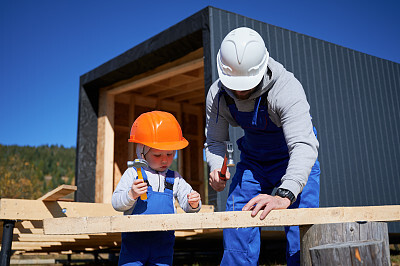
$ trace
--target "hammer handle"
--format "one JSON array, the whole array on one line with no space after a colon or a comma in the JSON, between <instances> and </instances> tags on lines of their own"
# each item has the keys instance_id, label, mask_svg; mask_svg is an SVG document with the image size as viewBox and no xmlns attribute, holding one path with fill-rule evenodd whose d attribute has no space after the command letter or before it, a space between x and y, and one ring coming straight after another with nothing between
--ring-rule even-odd
<instances>
[{"instance_id":1,"label":"hammer handle","mask_svg":"<svg viewBox=\"0 0 400 266\"><path fill-rule=\"evenodd\" d=\"M143 177L141 169L141 167L138 167L137 170L138 175L138 179L140 179L144 180ZM141 200L146 200L147 198L147 194L145 193L141 195L140 196Z\"/></svg>"},{"instance_id":2,"label":"hammer handle","mask_svg":"<svg viewBox=\"0 0 400 266\"><path fill-rule=\"evenodd\" d=\"M221 170L219 174L220 179L224 180L228 180L226 179L227 163L227 156L225 155L223 164Z\"/></svg>"}]
</instances>

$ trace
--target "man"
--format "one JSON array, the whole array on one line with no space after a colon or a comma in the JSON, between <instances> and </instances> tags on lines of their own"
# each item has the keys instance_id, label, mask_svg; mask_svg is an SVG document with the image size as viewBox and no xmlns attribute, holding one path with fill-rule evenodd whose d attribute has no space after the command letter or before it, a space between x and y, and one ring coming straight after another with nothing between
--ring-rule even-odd
<instances>
[{"instance_id":1,"label":"man","mask_svg":"<svg viewBox=\"0 0 400 266\"><path fill-rule=\"evenodd\" d=\"M240 159L230 186L226 209L227 211L240 210L252 210L252 217L262 210L260 218L264 219L272 209L319 207L319 164L317 157L319 144L312 123L306 96L299 81L279 63L270 57L262 38L257 32L249 28L241 27L230 32L223 40L217 56L217 64L219 79L213 83L207 95L206 114L206 157L211 170L209 182L215 191L223 191L227 182L219 177L225 149L224 141L229 140L229 126L240 126L244 131L244 136L236 142L241 153ZM260 228L224 229L224 254L221 265L257 265L260 251ZM300 236L298 227L285 228L287 239L287 265L296 265L300 264ZM227 179L231 178L228 172Z\"/></svg>"}]
</instances>

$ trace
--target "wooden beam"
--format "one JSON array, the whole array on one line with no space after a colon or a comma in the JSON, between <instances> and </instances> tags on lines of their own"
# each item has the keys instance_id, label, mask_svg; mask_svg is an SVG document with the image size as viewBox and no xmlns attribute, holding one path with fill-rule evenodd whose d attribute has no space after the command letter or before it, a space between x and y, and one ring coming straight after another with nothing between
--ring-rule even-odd
<instances>
[{"instance_id":1,"label":"wooden beam","mask_svg":"<svg viewBox=\"0 0 400 266\"><path fill-rule=\"evenodd\" d=\"M184 103L182 105L182 112L186 113L191 114L197 115L201 117L206 112L203 112L203 108L196 106ZM202 134L204 133L203 131Z\"/></svg>"},{"instance_id":2,"label":"wooden beam","mask_svg":"<svg viewBox=\"0 0 400 266\"><path fill-rule=\"evenodd\" d=\"M352 222L359 221L400 221L400 205L389 205L387 206L349 207L317 208L291 209L279 210L273 210L264 220L260 220L259 215L252 217L250 211L219 212L211 213L196 213L174 214L148 215L137 215L98 217L87 217L65 218L44 219L44 234L79 234L151 231L182 230L235 228L250 227L285 226Z\"/></svg>"},{"instance_id":3,"label":"wooden beam","mask_svg":"<svg viewBox=\"0 0 400 266\"><path fill-rule=\"evenodd\" d=\"M168 98L181 95L184 94L199 90L204 91L204 81L202 80L194 80L194 81L187 83L177 87L172 87L167 91L163 93L159 93L156 97L160 99Z\"/></svg>"},{"instance_id":4,"label":"wooden beam","mask_svg":"<svg viewBox=\"0 0 400 266\"><path fill-rule=\"evenodd\" d=\"M38 199L38 200L45 201L56 201L61 199L61 198L74 192L77 190L77 186L75 186L63 184L55 189L47 193Z\"/></svg>"},{"instance_id":5,"label":"wooden beam","mask_svg":"<svg viewBox=\"0 0 400 266\"><path fill-rule=\"evenodd\" d=\"M65 242L76 242L77 239L89 239L89 236L84 234L76 235L54 235L34 234L16 234L18 235L14 235L14 237L13 241L26 242L46 242L50 241Z\"/></svg>"},{"instance_id":6,"label":"wooden beam","mask_svg":"<svg viewBox=\"0 0 400 266\"><path fill-rule=\"evenodd\" d=\"M200 90L196 91L181 95L181 96L174 97L173 100L177 102L188 100L193 99L191 98L203 97L203 99L205 99L204 90L198 89Z\"/></svg>"},{"instance_id":7,"label":"wooden beam","mask_svg":"<svg viewBox=\"0 0 400 266\"><path fill-rule=\"evenodd\" d=\"M12 249L15 250L24 250L28 249L36 250L40 249L44 247L59 246L63 245L62 244L61 242L51 242L53 241L47 242L49 241L45 242L15 242L15 240L12 244Z\"/></svg>"},{"instance_id":8,"label":"wooden beam","mask_svg":"<svg viewBox=\"0 0 400 266\"><path fill-rule=\"evenodd\" d=\"M170 70L175 68L178 67L178 68L182 66L187 63L193 62L195 60L203 58L203 48L200 48L174 61L167 63L147 72L140 74L129 79L118 82L107 87L107 89L112 91L117 88L121 86L126 86L124 85L129 84L150 76L156 75L167 70ZM164 82L166 80L160 79L161 82ZM204 71L202 67L201 69ZM142 90L142 88L138 89ZM186 73L188 72L183 72ZM154 84L156 83L151 83Z\"/></svg>"},{"instance_id":9,"label":"wooden beam","mask_svg":"<svg viewBox=\"0 0 400 266\"><path fill-rule=\"evenodd\" d=\"M111 88L108 92L113 95L122 93L136 89L156 82L162 80L175 76L179 74L194 70L195 69L203 67L204 63L203 58L198 58L191 61L165 70L143 78L129 82L114 88Z\"/></svg>"},{"instance_id":10,"label":"wooden beam","mask_svg":"<svg viewBox=\"0 0 400 266\"><path fill-rule=\"evenodd\" d=\"M75 202L66 202L60 201L46 202L37 200L15 199L0 198L0 220L31 220L39 222L45 218L64 217L101 216L118 215L122 215L122 212L116 212L110 204ZM36 228L33 224L32 226Z\"/></svg>"},{"instance_id":11,"label":"wooden beam","mask_svg":"<svg viewBox=\"0 0 400 266\"><path fill-rule=\"evenodd\" d=\"M193 98L189 100L189 104L194 105L196 105L202 103L204 106L205 104L205 100L204 95L200 95L202 96L198 96L195 98Z\"/></svg>"},{"instance_id":12,"label":"wooden beam","mask_svg":"<svg viewBox=\"0 0 400 266\"><path fill-rule=\"evenodd\" d=\"M151 84L148 86L143 87L139 90L141 91L137 91L140 95L144 96L148 96L157 94L161 92L163 92L169 90L168 84L164 84L162 87L160 84Z\"/></svg>"}]
</instances>

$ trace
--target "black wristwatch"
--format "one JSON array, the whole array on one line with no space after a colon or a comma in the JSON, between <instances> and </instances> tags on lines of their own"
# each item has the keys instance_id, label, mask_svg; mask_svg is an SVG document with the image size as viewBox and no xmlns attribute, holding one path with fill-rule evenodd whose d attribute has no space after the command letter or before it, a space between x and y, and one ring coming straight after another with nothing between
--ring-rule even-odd
<instances>
[{"instance_id":1,"label":"black wristwatch","mask_svg":"<svg viewBox=\"0 0 400 266\"><path fill-rule=\"evenodd\" d=\"M294 195L291 191L286 189L278 188L275 194L275 195L283 198L287 198L289 199L291 203L289 204L292 205L296 200L296 199Z\"/></svg>"}]
</instances>

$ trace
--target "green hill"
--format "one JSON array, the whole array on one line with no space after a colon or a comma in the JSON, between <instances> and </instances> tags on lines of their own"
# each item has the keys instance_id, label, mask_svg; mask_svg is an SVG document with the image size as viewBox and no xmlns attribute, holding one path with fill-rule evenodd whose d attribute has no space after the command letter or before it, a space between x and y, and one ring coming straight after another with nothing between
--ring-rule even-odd
<instances>
[{"instance_id":1,"label":"green hill","mask_svg":"<svg viewBox=\"0 0 400 266\"><path fill-rule=\"evenodd\" d=\"M33 147L29 146L5 145L0 145L0 198L9 198L36 199L62 184L74 184L75 176L75 165L76 149L53 145L49 146L43 146Z\"/></svg>"}]
</instances>

